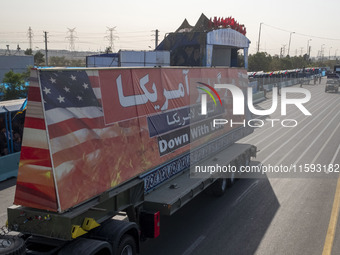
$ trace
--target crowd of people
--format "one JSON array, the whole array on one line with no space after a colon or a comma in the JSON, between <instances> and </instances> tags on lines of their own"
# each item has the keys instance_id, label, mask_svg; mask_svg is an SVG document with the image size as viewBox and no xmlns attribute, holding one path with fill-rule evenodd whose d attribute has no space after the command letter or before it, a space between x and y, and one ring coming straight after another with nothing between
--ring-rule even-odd
<instances>
[{"instance_id":1,"label":"crowd of people","mask_svg":"<svg viewBox=\"0 0 340 255\"><path fill-rule=\"evenodd\" d=\"M7 125L7 130L6 127L5 119L0 116L0 156L2 156L7 155L11 153L18 152L21 150L21 146L23 131L24 117L22 113L20 117L20 115L16 115L13 119L11 125L13 130L9 130L9 125Z\"/></svg>"}]
</instances>

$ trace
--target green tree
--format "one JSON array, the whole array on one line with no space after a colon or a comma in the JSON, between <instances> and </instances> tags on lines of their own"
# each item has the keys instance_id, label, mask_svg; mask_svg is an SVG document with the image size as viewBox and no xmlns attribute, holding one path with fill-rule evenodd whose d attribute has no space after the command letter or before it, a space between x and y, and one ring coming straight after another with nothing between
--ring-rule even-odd
<instances>
[{"instance_id":1,"label":"green tree","mask_svg":"<svg viewBox=\"0 0 340 255\"><path fill-rule=\"evenodd\" d=\"M31 48L29 48L25 50L24 53L26 55L33 55L33 52Z\"/></svg>"},{"instance_id":2,"label":"green tree","mask_svg":"<svg viewBox=\"0 0 340 255\"><path fill-rule=\"evenodd\" d=\"M248 70L251 71L270 71L270 65L272 58L271 56L264 52L258 52L258 53L251 55L249 55L248 60Z\"/></svg>"},{"instance_id":3,"label":"green tree","mask_svg":"<svg viewBox=\"0 0 340 255\"><path fill-rule=\"evenodd\" d=\"M288 70L293 69L293 66L291 58L287 55L286 57L280 59L280 66L279 70Z\"/></svg>"},{"instance_id":4,"label":"green tree","mask_svg":"<svg viewBox=\"0 0 340 255\"><path fill-rule=\"evenodd\" d=\"M60 57L56 56L51 56L49 59L49 65L54 66L67 66L69 65L69 61L65 58L65 56Z\"/></svg>"},{"instance_id":5,"label":"green tree","mask_svg":"<svg viewBox=\"0 0 340 255\"><path fill-rule=\"evenodd\" d=\"M35 65L39 66L40 65L45 62L44 55L45 54L42 54L39 50L34 56L34 61Z\"/></svg>"},{"instance_id":6,"label":"green tree","mask_svg":"<svg viewBox=\"0 0 340 255\"><path fill-rule=\"evenodd\" d=\"M107 54L112 53L112 48L109 46L108 48L107 46L104 52Z\"/></svg>"},{"instance_id":7,"label":"green tree","mask_svg":"<svg viewBox=\"0 0 340 255\"><path fill-rule=\"evenodd\" d=\"M25 84L27 77L27 72L23 73L15 73L12 71L8 71L10 72L5 73L3 80L3 84L1 84L0 89L4 94L2 99L5 100L10 100L24 98L27 96L27 92L28 88Z\"/></svg>"},{"instance_id":8,"label":"green tree","mask_svg":"<svg viewBox=\"0 0 340 255\"><path fill-rule=\"evenodd\" d=\"M79 59L77 60L71 60L69 64L69 66L74 67L84 67L86 65L84 59L83 60Z\"/></svg>"},{"instance_id":9,"label":"green tree","mask_svg":"<svg viewBox=\"0 0 340 255\"><path fill-rule=\"evenodd\" d=\"M49 64L52 66L61 66L76 67L80 67L85 66L85 61L82 59L66 59L65 56L60 57L54 56L53 56L49 58Z\"/></svg>"}]
</instances>

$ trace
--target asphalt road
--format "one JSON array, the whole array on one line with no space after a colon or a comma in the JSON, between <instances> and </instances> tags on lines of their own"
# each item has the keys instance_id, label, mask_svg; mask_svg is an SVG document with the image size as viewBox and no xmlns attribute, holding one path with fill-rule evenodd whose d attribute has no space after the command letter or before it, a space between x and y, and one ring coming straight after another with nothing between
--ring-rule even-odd
<instances>
[{"instance_id":1,"label":"asphalt road","mask_svg":"<svg viewBox=\"0 0 340 255\"><path fill-rule=\"evenodd\" d=\"M143 244L143 254L186 254L204 255L211 254L269 254L291 254L302 255L323 254L324 250L331 249L332 254L340 254L340 222L336 220L339 213L333 205L339 195L335 196L338 178L338 173L332 174L321 173L316 176L309 172L307 173L268 173L257 179L240 179L223 197L215 198L206 194L201 195L173 216L161 218L161 235L158 239L150 240ZM311 93L311 100L303 106L313 115L307 117L296 107L292 105L287 106L287 116L281 116L280 107L266 119L293 119L297 121L297 126L293 128L282 127L280 121L275 121L272 128L272 122L267 121L263 127L257 128L253 134L245 138L241 142L253 144L260 150L253 164L257 164L287 167L296 166L298 171L300 166L303 171L312 166L323 166L331 164L340 164L340 93L324 93L325 78L320 85L304 85ZM272 95L268 94L269 99L258 104L258 109L269 109L272 103ZM286 97L290 98L301 98L301 94L292 93ZM292 126L295 122L284 122Z\"/></svg>"},{"instance_id":2,"label":"asphalt road","mask_svg":"<svg viewBox=\"0 0 340 255\"><path fill-rule=\"evenodd\" d=\"M340 222L337 218L339 211L340 183L337 187L338 179L338 174L321 174L316 177L310 173L285 173L281 175L276 173L264 173L261 178L241 179L221 197L215 198L210 195L203 193L170 217L161 216L161 234L159 238L142 243L142 254L159 255L196 254L194 255L226 254L230 255L237 254L296 254L300 255L323 254L324 250L331 249L332 254L340 254ZM257 146L259 150L257 158L253 160L252 165L275 166L288 166L305 167L305 164L327 166L340 163L340 93L324 93L325 79L321 85L304 85L311 93L312 97L310 101L304 105L313 115L306 116L294 106L288 106L286 116L280 116L280 106L274 113L266 117L272 119L294 119L299 124L293 128L282 127L279 121L272 127L270 122L266 121L263 127L256 128L253 134L245 138L241 142L253 144ZM6 208L13 202L15 179L0 183L0 224L4 225L6 218ZM270 109L272 95L268 94L269 99L258 104L259 109ZM292 93L288 98L300 98L300 94Z\"/></svg>"}]
</instances>

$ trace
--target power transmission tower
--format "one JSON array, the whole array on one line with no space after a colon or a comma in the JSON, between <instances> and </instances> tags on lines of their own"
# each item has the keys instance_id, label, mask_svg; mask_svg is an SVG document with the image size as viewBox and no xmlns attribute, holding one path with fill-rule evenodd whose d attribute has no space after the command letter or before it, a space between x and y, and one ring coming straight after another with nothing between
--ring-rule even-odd
<instances>
[{"instance_id":1,"label":"power transmission tower","mask_svg":"<svg viewBox=\"0 0 340 255\"><path fill-rule=\"evenodd\" d=\"M285 55L285 51L286 45L282 45L281 52L281 56L284 57Z\"/></svg>"},{"instance_id":2,"label":"power transmission tower","mask_svg":"<svg viewBox=\"0 0 340 255\"><path fill-rule=\"evenodd\" d=\"M7 56L11 55L11 53L9 49L9 46L11 45L6 45L6 48L5 55L9 55Z\"/></svg>"},{"instance_id":3,"label":"power transmission tower","mask_svg":"<svg viewBox=\"0 0 340 255\"><path fill-rule=\"evenodd\" d=\"M70 35L65 38L69 40L69 50L71 51L75 51L75 39L79 37L75 36L76 32L75 31L76 28L71 28L73 29L68 28L67 27L68 31L67 33Z\"/></svg>"},{"instance_id":4,"label":"power transmission tower","mask_svg":"<svg viewBox=\"0 0 340 255\"><path fill-rule=\"evenodd\" d=\"M34 35L32 30L30 26L27 33L27 34L29 41L29 49L31 49L32 51L33 47L33 35Z\"/></svg>"},{"instance_id":5,"label":"power transmission tower","mask_svg":"<svg viewBox=\"0 0 340 255\"><path fill-rule=\"evenodd\" d=\"M107 30L110 34L107 36L104 37L107 38L109 42L109 46L112 52L114 52L115 51L114 46L114 40L120 37L117 37L119 36L113 34L115 31L116 33L116 26L114 27L107 27L108 30Z\"/></svg>"},{"instance_id":6,"label":"power transmission tower","mask_svg":"<svg viewBox=\"0 0 340 255\"><path fill-rule=\"evenodd\" d=\"M20 54L20 51L21 49L18 43L17 45L17 50L15 54Z\"/></svg>"}]
</instances>

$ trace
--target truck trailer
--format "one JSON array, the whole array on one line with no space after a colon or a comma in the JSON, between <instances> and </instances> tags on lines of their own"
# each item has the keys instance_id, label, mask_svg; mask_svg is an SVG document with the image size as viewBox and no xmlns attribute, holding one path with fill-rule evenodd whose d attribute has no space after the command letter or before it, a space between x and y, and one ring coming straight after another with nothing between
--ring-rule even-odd
<instances>
[{"instance_id":1,"label":"truck trailer","mask_svg":"<svg viewBox=\"0 0 340 255\"><path fill-rule=\"evenodd\" d=\"M14 237L10 235L2 236L8 243L2 250L26 251L30 254L135 254L140 252L139 243L141 239L157 237L160 233L160 215L171 215L181 208L201 192L210 189L217 197L224 193L227 186L233 184L237 176L232 173L219 178L211 174L202 176L193 174L194 165L212 164L240 166L249 164L250 158L256 156L256 146L234 143L252 132L253 128L240 124L251 116L247 110L244 115L232 116L233 96L227 89L219 89L220 106L207 99L207 115L202 114L202 87L217 84L232 84L245 92L248 86L246 70L241 68L131 68L69 69L53 68L32 70L28 98L23 140L14 205L8 208L8 229L21 233ZM213 128L212 123L214 119L232 119L238 123L232 127L225 125ZM123 213L128 217L119 221L113 217Z\"/></svg>"},{"instance_id":2,"label":"truck trailer","mask_svg":"<svg viewBox=\"0 0 340 255\"><path fill-rule=\"evenodd\" d=\"M194 67L183 66L169 67L52 68L32 69L29 88L22 146L15 196L14 205L8 208L8 229L12 232L1 235L0 253L9 254L133 254L141 254L140 241L161 235L161 215L172 215L204 190L218 197L224 194L228 186L232 186L238 177L239 168L250 164L251 157L256 157L256 147L250 144L241 144L236 142L254 131L246 122L252 117L247 107L248 76L246 71L249 40L235 27L230 27L228 18L222 24L211 22L202 15L195 28L185 27L186 34L174 33L161 45L159 50L168 50L178 55L171 58L179 65L189 65L179 59L189 59L189 56L179 55L193 53ZM213 171L196 171L216 165L237 170L217 173ZM236 66L238 49L244 49L244 68ZM237 107L244 110L233 114ZM222 120L230 125L219 124ZM180 44L174 43L180 37ZM240 92L244 96L240 102ZM208 25L210 30L202 28Z\"/></svg>"}]
</instances>

